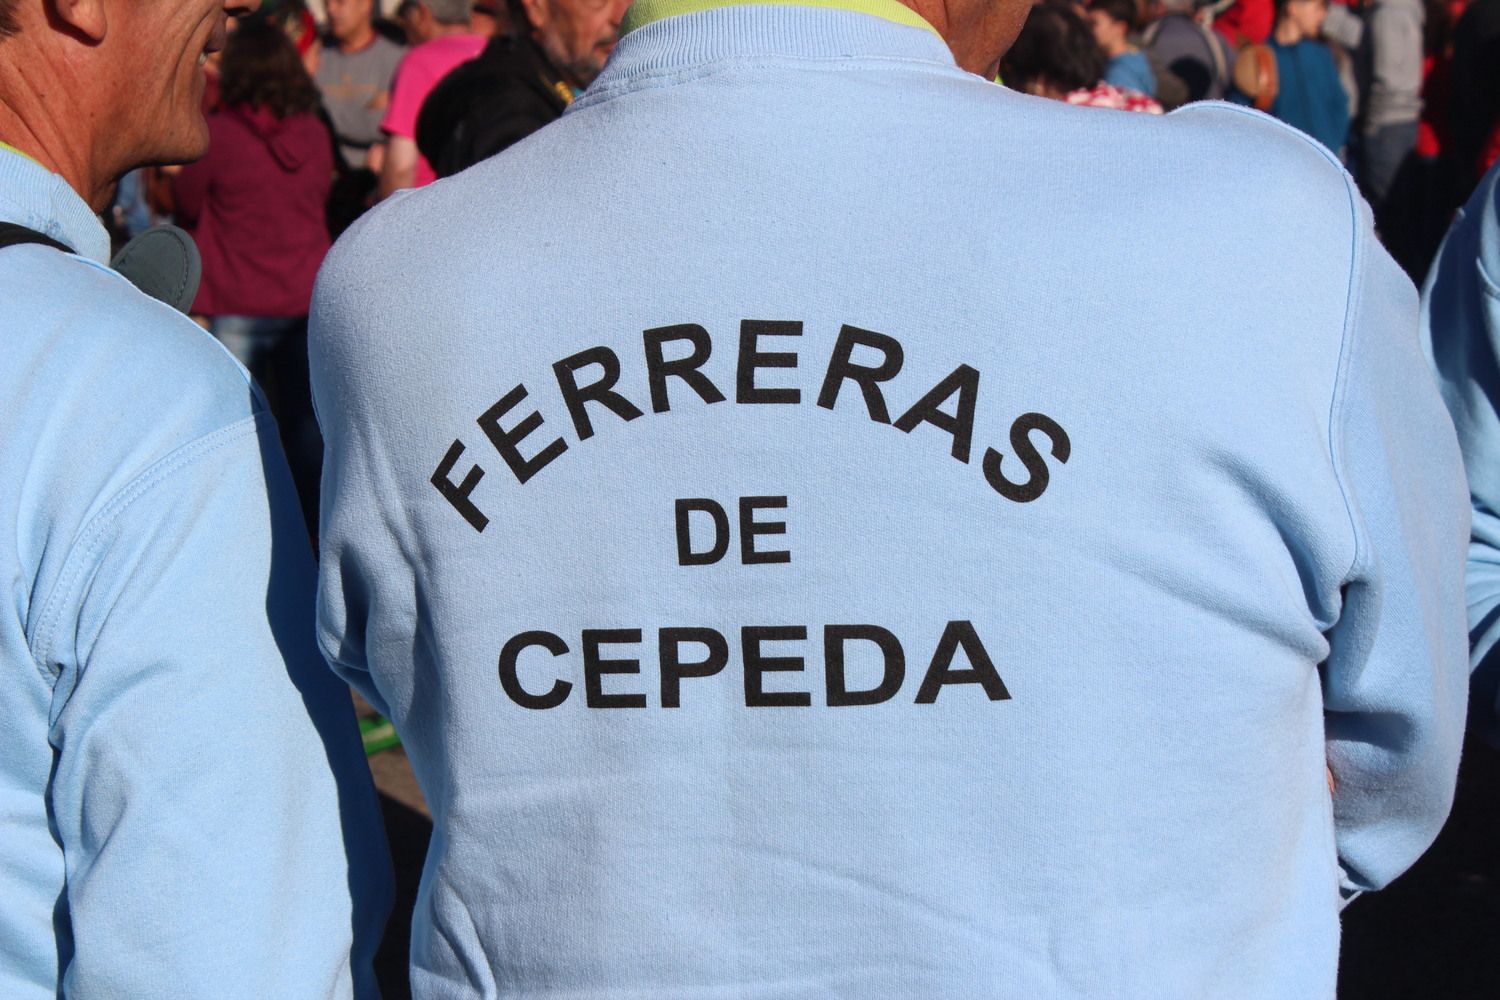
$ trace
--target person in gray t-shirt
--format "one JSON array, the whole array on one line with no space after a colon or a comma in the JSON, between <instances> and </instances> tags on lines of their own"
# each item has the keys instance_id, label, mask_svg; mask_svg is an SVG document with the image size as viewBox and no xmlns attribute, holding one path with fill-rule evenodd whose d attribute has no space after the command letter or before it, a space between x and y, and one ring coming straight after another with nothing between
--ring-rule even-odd
<instances>
[{"instance_id":1,"label":"person in gray t-shirt","mask_svg":"<svg viewBox=\"0 0 1500 1000\"><path fill-rule=\"evenodd\" d=\"M325 106L332 120L343 156L351 168L367 167L380 172L384 138L379 126L389 100L392 81L405 50L374 31L371 18L373 0L328 0L327 5L330 38L321 54L315 76Z\"/></svg>"}]
</instances>

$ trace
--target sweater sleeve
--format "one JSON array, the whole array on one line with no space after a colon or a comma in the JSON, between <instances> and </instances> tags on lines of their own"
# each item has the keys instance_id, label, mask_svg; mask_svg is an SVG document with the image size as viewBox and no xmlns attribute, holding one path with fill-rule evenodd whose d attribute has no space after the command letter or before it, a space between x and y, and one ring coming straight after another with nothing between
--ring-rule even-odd
<instances>
[{"instance_id":1,"label":"sweater sleeve","mask_svg":"<svg viewBox=\"0 0 1500 1000\"><path fill-rule=\"evenodd\" d=\"M312 633L313 567L292 488L269 415L260 412L182 447L148 469L88 523L69 558L47 616L55 623L37 656L57 672L50 735L57 758L48 801L66 862L64 995L79 998L173 996L323 998L377 995L370 964L389 903L389 871L379 814L346 691L319 661Z\"/></svg>"},{"instance_id":2,"label":"sweater sleeve","mask_svg":"<svg viewBox=\"0 0 1500 1000\"><path fill-rule=\"evenodd\" d=\"M1461 465L1451 424L1423 364L1417 336L1417 301L1412 286L1374 237L1367 207L1356 199L1360 216L1340 379L1335 398L1332 446L1354 529L1355 555L1344 581L1341 615L1329 633L1330 651L1323 668L1327 754L1336 785L1333 806L1345 892L1381 888L1407 868L1433 842L1451 807L1463 732L1467 675L1462 593L1464 546L1469 532Z\"/></svg>"},{"instance_id":3,"label":"sweater sleeve","mask_svg":"<svg viewBox=\"0 0 1500 1000\"><path fill-rule=\"evenodd\" d=\"M1489 740L1500 746L1500 568L1500 200L1497 196L1500 170L1493 170L1450 230L1426 281L1422 304L1422 330L1425 347L1454 420L1467 471L1473 518L1467 562L1467 602L1471 644L1473 719Z\"/></svg>"}]
</instances>

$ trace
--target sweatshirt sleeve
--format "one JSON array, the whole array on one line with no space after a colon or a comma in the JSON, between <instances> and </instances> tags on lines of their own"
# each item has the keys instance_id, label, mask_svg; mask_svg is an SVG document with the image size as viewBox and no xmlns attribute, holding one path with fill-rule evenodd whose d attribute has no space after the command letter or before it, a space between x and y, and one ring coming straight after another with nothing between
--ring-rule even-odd
<instances>
[{"instance_id":1,"label":"sweatshirt sleeve","mask_svg":"<svg viewBox=\"0 0 1500 1000\"><path fill-rule=\"evenodd\" d=\"M38 660L57 669L50 735L57 761L48 799L66 864L63 994L75 998L218 997L336 998L377 996L370 963L390 902L390 872L380 818L347 692L320 661L312 632L314 567L271 418L263 411L196 440L155 463L90 520L69 557L47 617L58 624L40 641Z\"/></svg>"},{"instance_id":2,"label":"sweatshirt sleeve","mask_svg":"<svg viewBox=\"0 0 1500 1000\"><path fill-rule=\"evenodd\" d=\"M1344 579L1342 612L1329 634L1330 651L1323 668L1327 754L1336 785L1333 801L1338 850L1346 893L1383 887L1413 863L1438 834L1451 806L1464 727L1467 669L1462 590L1468 512L1454 431L1422 360L1417 333L1417 297L1408 280L1374 238L1367 207L1356 199L1360 214L1350 304L1333 415L1333 449L1354 530L1354 559Z\"/></svg>"},{"instance_id":3,"label":"sweatshirt sleeve","mask_svg":"<svg viewBox=\"0 0 1500 1000\"><path fill-rule=\"evenodd\" d=\"M1471 645L1473 721L1491 742L1500 745L1500 566L1500 200L1497 196L1500 170L1493 170L1450 230L1428 277L1422 299L1422 330L1424 345L1455 423L1466 468L1472 509L1472 524L1467 563L1467 603Z\"/></svg>"}]
</instances>

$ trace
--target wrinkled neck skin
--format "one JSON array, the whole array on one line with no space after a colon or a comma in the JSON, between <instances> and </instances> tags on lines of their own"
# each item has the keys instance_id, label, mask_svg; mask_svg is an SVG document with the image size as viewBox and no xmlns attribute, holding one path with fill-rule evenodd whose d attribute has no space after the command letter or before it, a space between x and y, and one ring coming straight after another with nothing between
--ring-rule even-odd
<instances>
[{"instance_id":1,"label":"wrinkled neck skin","mask_svg":"<svg viewBox=\"0 0 1500 1000\"><path fill-rule=\"evenodd\" d=\"M109 118L94 82L79 71L78 63L39 51L34 39L23 32L0 42L0 140L32 158L46 169L61 176L96 212L103 212L111 202L119 173L110 155Z\"/></svg>"}]
</instances>

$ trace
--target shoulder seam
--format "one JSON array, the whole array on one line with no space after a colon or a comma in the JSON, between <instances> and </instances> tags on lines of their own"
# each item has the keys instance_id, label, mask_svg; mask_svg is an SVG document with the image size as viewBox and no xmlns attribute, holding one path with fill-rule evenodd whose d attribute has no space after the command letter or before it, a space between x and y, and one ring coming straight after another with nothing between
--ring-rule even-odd
<instances>
[{"instance_id":1,"label":"shoulder seam","mask_svg":"<svg viewBox=\"0 0 1500 1000\"><path fill-rule=\"evenodd\" d=\"M1363 554L1362 536L1344 469L1342 433L1347 381L1355 348L1352 329L1364 280L1365 241L1362 237L1360 203L1356 188L1346 169L1333 153L1316 140L1280 121L1253 109L1226 102L1199 102L1197 110L1221 109L1264 122L1293 137L1338 169L1348 201L1350 232L1349 272L1340 342L1329 405L1328 444L1331 465L1350 526L1352 545L1350 564L1342 576L1345 581L1351 577ZM1190 105L1173 113L1179 114L1196 106Z\"/></svg>"},{"instance_id":2,"label":"shoulder seam","mask_svg":"<svg viewBox=\"0 0 1500 1000\"><path fill-rule=\"evenodd\" d=\"M42 603L37 626L28 642L35 666L48 684L54 684L60 674L49 663L56 631L66 599L73 592L111 526L138 500L182 469L258 430L262 422L271 420L269 414L262 410L181 445L147 467L112 496L107 503L84 524L70 546L57 580Z\"/></svg>"},{"instance_id":3,"label":"shoulder seam","mask_svg":"<svg viewBox=\"0 0 1500 1000\"><path fill-rule=\"evenodd\" d=\"M1173 111L1171 115L1187 115L1221 110L1235 113L1243 117L1262 122L1297 140L1303 145L1316 152L1339 170L1340 174L1345 176L1347 185L1347 171L1342 162L1328 149L1321 143L1297 129L1267 114L1248 107L1225 101L1201 101L1191 103Z\"/></svg>"},{"instance_id":4,"label":"shoulder seam","mask_svg":"<svg viewBox=\"0 0 1500 1000\"><path fill-rule=\"evenodd\" d=\"M1344 321L1329 408L1329 451L1334 477L1338 486L1350 527L1352 542L1350 564L1340 579L1346 581L1350 579L1363 554L1361 531L1344 470L1343 438L1344 412L1347 399L1346 388L1355 348L1353 326L1364 281L1365 241L1362 237L1360 203L1351 182L1346 174L1345 181L1350 208L1351 226L1350 273L1347 286Z\"/></svg>"}]
</instances>

